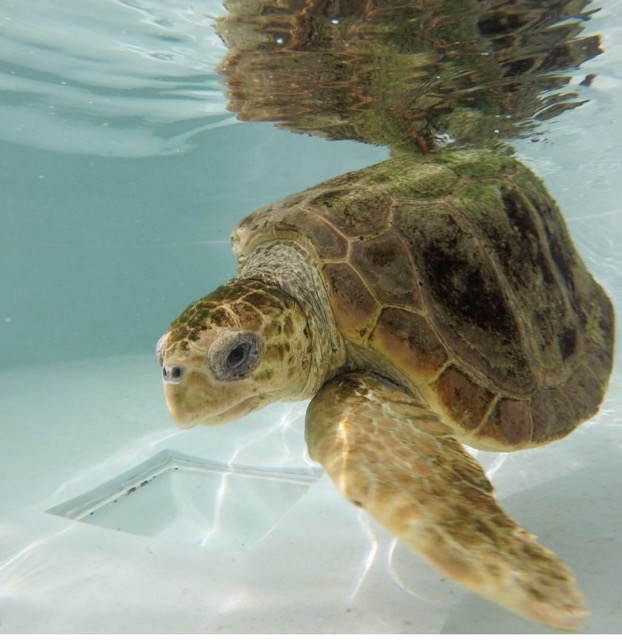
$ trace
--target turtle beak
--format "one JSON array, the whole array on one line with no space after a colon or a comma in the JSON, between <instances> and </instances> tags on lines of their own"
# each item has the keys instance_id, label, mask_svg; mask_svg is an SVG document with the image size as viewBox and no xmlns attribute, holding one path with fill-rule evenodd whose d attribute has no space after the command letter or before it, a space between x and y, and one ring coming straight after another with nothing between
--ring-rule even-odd
<instances>
[{"instance_id":1,"label":"turtle beak","mask_svg":"<svg viewBox=\"0 0 622 640\"><path fill-rule=\"evenodd\" d=\"M185 372L182 367L172 365L162 367L163 385L164 395L170 415L178 426L185 429L195 426L199 421L200 412L196 410L197 399L196 395L193 391L192 386L188 389L181 382Z\"/></svg>"},{"instance_id":2,"label":"turtle beak","mask_svg":"<svg viewBox=\"0 0 622 640\"><path fill-rule=\"evenodd\" d=\"M156 357L159 364L162 369L162 375L164 383L175 384L180 383L185 373L185 368L174 363L165 365L164 360L164 356L166 348L166 342L168 334L164 334L158 341L156 345Z\"/></svg>"},{"instance_id":3,"label":"turtle beak","mask_svg":"<svg viewBox=\"0 0 622 640\"><path fill-rule=\"evenodd\" d=\"M182 429L189 429L197 425L197 418L190 412L188 412L184 406L179 404L169 393L166 393L166 387L165 390L165 398L170 415L178 427Z\"/></svg>"},{"instance_id":4,"label":"turtle beak","mask_svg":"<svg viewBox=\"0 0 622 640\"><path fill-rule=\"evenodd\" d=\"M161 368L165 399L170 415L181 428L189 428L195 425L192 415L184 409L184 403L180 401L180 391L179 384L184 377L186 372L184 367L174 364L164 363L164 357L168 333L165 333L157 342L155 350L156 358L158 363Z\"/></svg>"}]
</instances>

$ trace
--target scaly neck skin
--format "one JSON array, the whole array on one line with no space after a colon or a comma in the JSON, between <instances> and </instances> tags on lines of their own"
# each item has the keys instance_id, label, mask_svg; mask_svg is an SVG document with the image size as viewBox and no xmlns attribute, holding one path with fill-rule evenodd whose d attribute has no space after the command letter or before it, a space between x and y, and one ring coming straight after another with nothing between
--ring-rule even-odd
<instances>
[{"instance_id":1,"label":"scaly neck skin","mask_svg":"<svg viewBox=\"0 0 622 640\"><path fill-rule=\"evenodd\" d=\"M313 257L296 244L282 241L276 241L259 245L250 255L241 257L238 272L238 279L254 279L279 287L298 302L307 317L313 351L314 362L305 388L297 399L306 399L314 396L327 380L331 379L344 364L346 360L345 344L336 327L332 312L319 271L319 264L315 266Z\"/></svg>"}]
</instances>

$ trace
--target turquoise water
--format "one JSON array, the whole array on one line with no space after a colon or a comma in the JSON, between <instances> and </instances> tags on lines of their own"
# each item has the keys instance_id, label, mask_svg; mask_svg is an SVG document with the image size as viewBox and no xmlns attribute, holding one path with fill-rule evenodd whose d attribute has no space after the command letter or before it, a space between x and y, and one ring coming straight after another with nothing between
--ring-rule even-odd
<instances>
[{"instance_id":1,"label":"turquoise water","mask_svg":"<svg viewBox=\"0 0 622 640\"><path fill-rule=\"evenodd\" d=\"M191 148L174 155L149 155L141 158L113 157L45 150L2 142L2 191L5 195L2 249L3 272L12 275L3 284L1 365L11 367L112 355L138 354L153 350L156 341L179 310L234 274L234 263L229 246L229 234L241 216L287 193L309 186L342 171L344 167L359 167L387 155L383 149L366 149L354 143L335 144L273 130L271 125L230 123L224 127L195 134Z\"/></svg>"},{"instance_id":2,"label":"turquoise water","mask_svg":"<svg viewBox=\"0 0 622 640\"><path fill-rule=\"evenodd\" d=\"M111 0L0 0L0 408L3 493L0 499L0 631L5 632L411 631L534 631L534 627L450 585L394 543L389 536L343 501L305 456L302 430L303 405L274 406L237 424L217 429L175 430L165 409L153 347L169 322L186 305L235 273L227 238L236 222L249 211L325 179L388 157L385 149L347 142L329 142L276 129L270 124L239 123L227 110L223 87L213 69L226 51L212 29L212 16L224 13L218 2ZM622 445L618 365L603 411L572 437L542 450L507 456L483 455L507 509L575 568L593 612L585 631L619 631L622 506L620 464ZM622 2L608 2L589 27L602 35L605 54L587 63L582 72L597 73L586 105L548 123L541 141L518 143L518 155L537 170L560 203L583 257L617 304L622 298L622 225L621 192ZM98 506L117 493L96 493L106 483L133 489L128 473L143 464L152 494L141 493L139 528L128 502L110 503L89 525L58 513L58 507L89 494ZM163 468L146 463L168 450L210 461L216 467ZM166 505L168 518L158 518L158 505Z\"/></svg>"}]
</instances>

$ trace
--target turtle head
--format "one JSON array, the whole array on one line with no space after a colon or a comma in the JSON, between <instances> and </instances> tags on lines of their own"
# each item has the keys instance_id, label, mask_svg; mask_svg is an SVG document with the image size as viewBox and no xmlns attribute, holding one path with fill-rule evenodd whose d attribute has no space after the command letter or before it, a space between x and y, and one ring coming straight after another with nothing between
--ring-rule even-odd
<instances>
[{"instance_id":1,"label":"turtle head","mask_svg":"<svg viewBox=\"0 0 622 640\"><path fill-rule=\"evenodd\" d=\"M172 417L184 428L198 424L213 425L237 419L272 402L305 398L313 361L309 326L305 314L294 299L277 287L254 280L233 280L190 306L176 319L158 342L156 351L162 374L165 397Z\"/></svg>"}]
</instances>

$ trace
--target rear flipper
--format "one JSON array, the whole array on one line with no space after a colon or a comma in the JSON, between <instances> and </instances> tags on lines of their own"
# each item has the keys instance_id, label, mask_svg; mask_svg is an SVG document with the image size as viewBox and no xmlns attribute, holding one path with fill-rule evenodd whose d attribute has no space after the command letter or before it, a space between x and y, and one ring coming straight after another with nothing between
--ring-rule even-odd
<instances>
[{"instance_id":1,"label":"rear flipper","mask_svg":"<svg viewBox=\"0 0 622 640\"><path fill-rule=\"evenodd\" d=\"M336 485L349 500L365 509L385 527L435 567L459 583L485 597L532 620L565 630L575 630L587 614L582 596L576 587L573 575L562 561L504 513L494 499L492 486L477 461L466 452L437 415L405 393L378 376L354 373L333 380L325 385L309 405L306 418L306 439L311 457L324 466Z\"/></svg>"}]
</instances>

